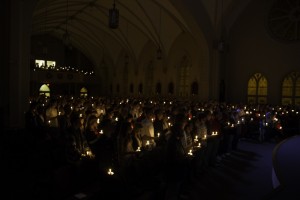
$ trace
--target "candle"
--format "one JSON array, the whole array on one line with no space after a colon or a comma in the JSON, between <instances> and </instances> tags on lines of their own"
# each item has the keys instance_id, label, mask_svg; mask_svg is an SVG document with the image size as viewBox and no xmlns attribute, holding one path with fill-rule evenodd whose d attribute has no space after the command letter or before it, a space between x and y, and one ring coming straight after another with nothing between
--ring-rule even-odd
<instances>
[{"instance_id":1,"label":"candle","mask_svg":"<svg viewBox=\"0 0 300 200\"><path fill-rule=\"evenodd\" d=\"M140 147L138 147L136 151L139 152L141 151Z\"/></svg>"},{"instance_id":2,"label":"candle","mask_svg":"<svg viewBox=\"0 0 300 200\"><path fill-rule=\"evenodd\" d=\"M82 118L82 114L80 114L79 117Z\"/></svg>"},{"instance_id":3,"label":"candle","mask_svg":"<svg viewBox=\"0 0 300 200\"><path fill-rule=\"evenodd\" d=\"M146 142L146 145L150 145L150 141L148 139Z\"/></svg>"},{"instance_id":4,"label":"candle","mask_svg":"<svg viewBox=\"0 0 300 200\"><path fill-rule=\"evenodd\" d=\"M102 134L103 134L103 130L101 129L99 133Z\"/></svg>"},{"instance_id":5,"label":"candle","mask_svg":"<svg viewBox=\"0 0 300 200\"><path fill-rule=\"evenodd\" d=\"M218 135L218 132L216 131L214 132L212 132L213 137L214 136Z\"/></svg>"},{"instance_id":6,"label":"candle","mask_svg":"<svg viewBox=\"0 0 300 200\"><path fill-rule=\"evenodd\" d=\"M197 147L200 148L201 148L201 143L199 142Z\"/></svg>"},{"instance_id":7,"label":"candle","mask_svg":"<svg viewBox=\"0 0 300 200\"><path fill-rule=\"evenodd\" d=\"M192 149L190 149L188 153L188 155L192 156L193 154Z\"/></svg>"},{"instance_id":8,"label":"candle","mask_svg":"<svg viewBox=\"0 0 300 200\"><path fill-rule=\"evenodd\" d=\"M61 115L61 112L59 112L58 115Z\"/></svg>"},{"instance_id":9,"label":"candle","mask_svg":"<svg viewBox=\"0 0 300 200\"><path fill-rule=\"evenodd\" d=\"M198 140L198 136L196 134L194 141L195 142L199 141Z\"/></svg>"},{"instance_id":10,"label":"candle","mask_svg":"<svg viewBox=\"0 0 300 200\"><path fill-rule=\"evenodd\" d=\"M157 137L160 137L160 133L157 133Z\"/></svg>"},{"instance_id":11,"label":"candle","mask_svg":"<svg viewBox=\"0 0 300 200\"><path fill-rule=\"evenodd\" d=\"M107 173L109 174L107 175L114 175L114 173L111 168L109 168Z\"/></svg>"},{"instance_id":12,"label":"candle","mask_svg":"<svg viewBox=\"0 0 300 200\"><path fill-rule=\"evenodd\" d=\"M87 150L86 153L87 156L92 156L92 152L89 150Z\"/></svg>"}]
</instances>

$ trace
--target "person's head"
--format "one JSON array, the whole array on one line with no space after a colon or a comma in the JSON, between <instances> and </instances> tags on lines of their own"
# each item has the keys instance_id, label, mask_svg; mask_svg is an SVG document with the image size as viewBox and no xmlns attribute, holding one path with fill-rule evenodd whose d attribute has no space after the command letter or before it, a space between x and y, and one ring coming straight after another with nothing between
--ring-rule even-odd
<instances>
[{"instance_id":1,"label":"person's head","mask_svg":"<svg viewBox=\"0 0 300 200\"><path fill-rule=\"evenodd\" d=\"M160 108L159 110L156 110L155 113L156 119L160 120L163 119L163 112Z\"/></svg>"},{"instance_id":2,"label":"person's head","mask_svg":"<svg viewBox=\"0 0 300 200\"><path fill-rule=\"evenodd\" d=\"M79 128L83 128L84 124L84 119L80 117L79 118L79 114L74 114L76 113L72 114L70 121L72 126L76 129Z\"/></svg>"},{"instance_id":3,"label":"person's head","mask_svg":"<svg viewBox=\"0 0 300 200\"><path fill-rule=\"evenodd\" d=\"M96 130L98 126L97 119L98 118L94 115L91 115L88 120L87 125L87 129L94 130Z\"/></svg>"},{"instance_id":4,"label":"person's head","mask_svg":"<svg viewBox=\"0 0 300 200\"><path fill-rule=\"evenodd\" d=\"M137 133L141 131L143 127L141 123L137 122L134 124L133 131L133 133Z\"/></svg>"},{"instance_id":5,"label":"person's head","mask_svg":"<svg viewBox=\"0 0 300 200\"><path fill-rule=\"evenodd\" d=\"M150 108L146 108L144 112L146 117L146 118L150 119L154 119L155 117L155 116L152 109Z\"/></svg>"},{"instance_id":6,"label":"person's head","mask_svg":"<svg viewBox=\"0 0 300 200\"><path fill-rule=\"evenodd\" d=\"M132 122L133 118L133 115L132 114L128 114L126 118L127 122Z\"/></svg>"},{"instance_id":7,"label":"person's head","mask_svg":"<svg viewBox=\"0 0 300 200\"><path fill-rule=\"evenodd\" d=\"M180 113L176 115L175 118L175 122L174 126L178 127L183 129L186 125L188 121L186 116L182 113Z\"/></svg>"}]
</instances>

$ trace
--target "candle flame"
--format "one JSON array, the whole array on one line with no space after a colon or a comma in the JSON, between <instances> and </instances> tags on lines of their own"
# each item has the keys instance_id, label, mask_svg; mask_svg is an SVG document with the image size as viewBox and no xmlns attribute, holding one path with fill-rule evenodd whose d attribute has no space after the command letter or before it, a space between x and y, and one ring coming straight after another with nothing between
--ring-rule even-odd
<instances>
[{"instance_id":1,"label":"candle flame","mask_svg":"<svg viewBox=\"0 0 300 200\"><path fill-rule=\"evenodd\" d=\"M109 168L107 173L109 174L107 175L114 175L114 173L111 168Z\"/></svg>"}]
</instances>

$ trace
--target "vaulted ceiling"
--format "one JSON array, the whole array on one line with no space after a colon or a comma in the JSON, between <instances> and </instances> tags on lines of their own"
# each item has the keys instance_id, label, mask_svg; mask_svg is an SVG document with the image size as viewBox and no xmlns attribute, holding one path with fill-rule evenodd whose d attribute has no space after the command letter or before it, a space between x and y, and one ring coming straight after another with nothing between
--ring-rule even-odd
<instances>
[{"instance_id":1,"label":"vaulted ceiling","mask_svg":"<svg viewBox=\"0 0 300 200\"><path fill-rule=\"evenodd\" d=\"M68 32L71 44L82 52L96 64L104 57L109 57L115 61L122 52L129 54L132 58L137 59L145 46L148 42L152 42L157 48L161 48L164 52L168 53L176 37L183 32L190 34L199 43L208 47L210 42L218 36L218 26L222 23L226 23L228 27L232 25L238 15L249 2L250 0L237 1L229 0L38 0L33 14L32 35L42 35L47 34L62 40L66 32ZM108 25L108 14L114 3L120 14L119 21L119 27L115 29L111 29Z\"/></svg>"}]
</instances>

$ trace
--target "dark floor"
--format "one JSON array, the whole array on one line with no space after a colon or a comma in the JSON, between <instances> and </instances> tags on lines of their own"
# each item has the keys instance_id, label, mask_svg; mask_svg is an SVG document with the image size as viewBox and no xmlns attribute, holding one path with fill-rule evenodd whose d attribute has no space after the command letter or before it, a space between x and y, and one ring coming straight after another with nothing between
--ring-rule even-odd
<instances>
[{"instance_id":1,"label":"dark floor","mask_svg":"<svg viewBox=\"0 0 300 200\"><path fill-rule=\"evenodd\" d=\"M115 198L143 200L152 199L167 199L167 190L172 193L176 191L176 185L168 186L158 177L151 177L151 181L143 180L138 180L135 184L118 175L109 177L105 176L93 175L88 178L85 183L81 185L75 184L77 177L73 177L72 169L67 166L55 166L51 161L53 152L49 154L41 149L33 148L30 137L18 132L3 135L1 145L2 175L4 182L3 195L7 200L24 199L67 199L111 199ZM238 146L238 150L234 151L228 156L222 159L219 166L207 168L202 174L197 177L192 177L190 181L186 183L180 192L181 199L199 199L246 200L260 199L269 200L269 196L273 189L272 184L272 151L276 145L275 142L258 143L255 139L241 139Z\"/></svg>"}]
</instances>

